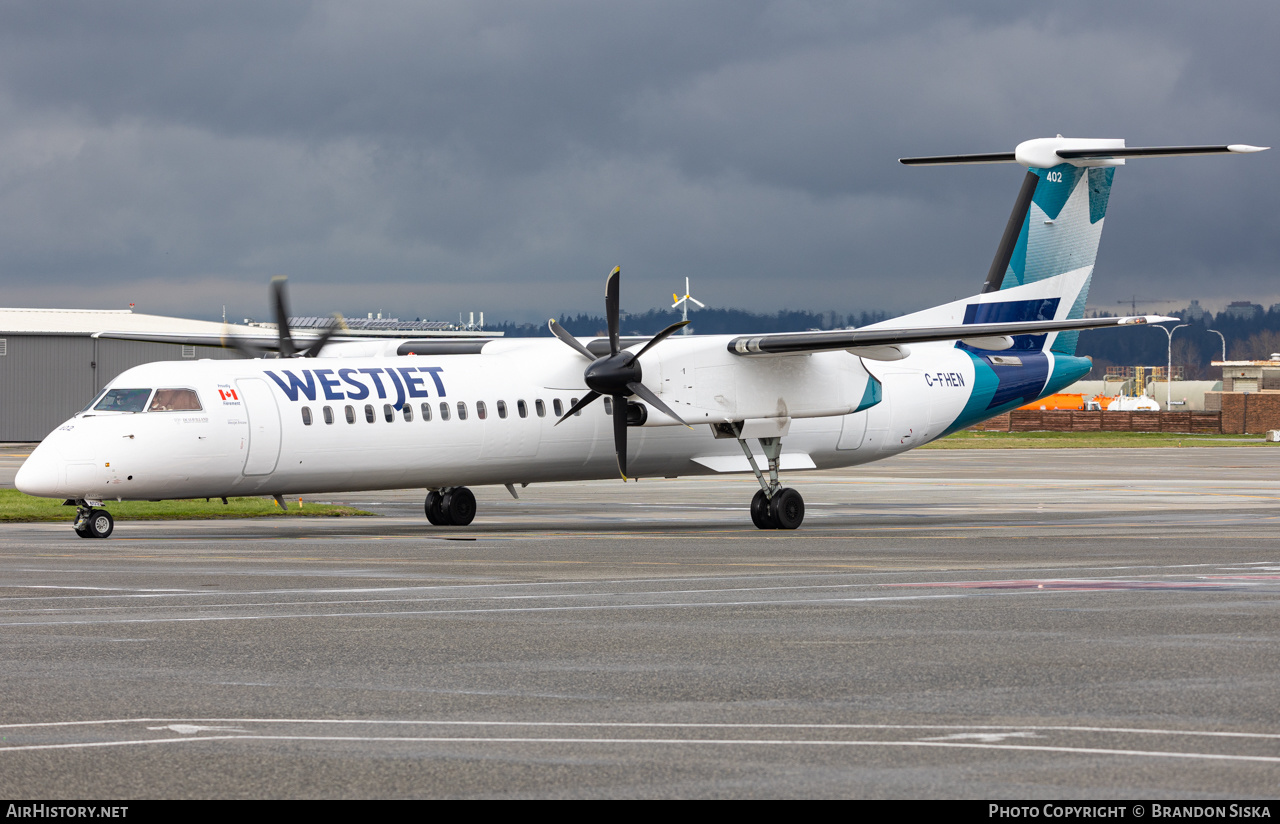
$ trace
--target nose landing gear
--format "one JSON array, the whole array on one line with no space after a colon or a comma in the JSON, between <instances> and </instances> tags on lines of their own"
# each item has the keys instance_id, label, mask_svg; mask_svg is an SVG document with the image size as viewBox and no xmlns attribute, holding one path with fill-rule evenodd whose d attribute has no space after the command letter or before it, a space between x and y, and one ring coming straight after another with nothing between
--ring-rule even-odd
<instances>
[{"instance_id":1,"label":"nose landing gear","mask_svg":"<svg viewBox=\"0 0 1280 824\"><path fill-rule=\"evenodd\" d=\"M472 522L476 514L476 500L474 494L467 487L454 487L441 490L433 490L427 495L424 506L426 516L431 525L444 526L467 526Z\"/></svg>"},{"instance_id":2,"label":"nose landing gear","mask_svg":"<svg viewBox=\"0 0 1280 824\"><path fill-rule=\"evenodd\" d=\"M112 534L114 526L114 519L107 510L95 508L91 503L84 500L78 500L76 517L73 523L73 529L80 538L107 538Z\"/></svg>"}]
</instances>

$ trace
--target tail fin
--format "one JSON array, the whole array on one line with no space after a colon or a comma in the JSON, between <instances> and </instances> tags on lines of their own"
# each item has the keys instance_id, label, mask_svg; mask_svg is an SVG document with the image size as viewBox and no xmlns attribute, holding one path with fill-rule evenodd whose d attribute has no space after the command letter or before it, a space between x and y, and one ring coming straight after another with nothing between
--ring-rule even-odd
<instances>
[{"instance_id":1,"label":"tail fin","mask_svg":"<svg viewBox=\"0 0 1280 824\"><path fill-rule=\"evenodd\" d=\"M1051 316L1043 319L1080 319L1083 315L1115 170L1126 158L1254 152L1263 148L1245 145L1126 148L1122 139L1068 139L1060 136L1023 142L1011 153L913 158L901 159L905 165L936 165L966 163L1018 163L1029 168L982 291L988 294L1058 279L1022 296L1035 298L1014 303L982 302L967 307L965 323L998 322L1009 318L995 316L1015 306ZM1063 332L1053 335L1048 349L1059 355L1074 355L1079 332Z\"/></svg>"},{"instance_id":2,"label":"tail fin","mask_svg":"<svg viewBox=\"0 0 1280 824\"><path fill-rule=\"evenodd\" d=\"M1029 168L1005 234L983 287L983 293L1004 290L1069 274L1075 277L1063 277L1056 291L1060 304L1069 307L1066 313L1056 312L1056 319L1078 319L1083 317L1110 193L1115 168L1083 168L1064 162L1047 169ZM1079 332L1065 332L1056 335L1050 349L1057 354L1074 355Z\"/></svg>"}]
</instances>

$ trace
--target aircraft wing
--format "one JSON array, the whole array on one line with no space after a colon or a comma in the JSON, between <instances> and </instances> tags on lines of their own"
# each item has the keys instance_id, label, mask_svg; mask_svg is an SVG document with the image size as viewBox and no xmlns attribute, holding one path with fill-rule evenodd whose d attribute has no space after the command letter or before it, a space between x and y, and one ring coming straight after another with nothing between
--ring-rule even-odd
<instances>
[{"instance_id":1,"label":"aircraft wing","mask_svg":"<svg viewBox=\"0 0 1280 824\"><path fill-rule=\"evenodd\" d=\"M827 351L899 346L905 344L960 340L982 349L1001 350L1013 347L1012 335L1040 335L1052 332L1075 331L1129 325L1161 323L1178 319L1164 316L1129 316L1065 320L1032 321L907 328L871 328L792 333L780 333L736 337L729 342L728 349L733 354L744 356L799 354Z\"/></svg>"},{"instance_id":2,"label":"aircraft wing","mask_svg":"<svg viewBox=\"0 0 1280 824\"><path fill-rule=\"evenodd\" d=\"M264 330L262 334L245 334L237 332L217 333L196 332L180 333L106 330L92 333L91 337L108 339L177 344L196 346L214 346L232 348L238 343L266 350L277 350L279 343L278 334L273 330ZM300 344L312 343L319 340L321 334L293 331L293 337ZM328 339L328 343L342 343L372 340L368 337L334 336Z\"/></svg>"}]
</instances>

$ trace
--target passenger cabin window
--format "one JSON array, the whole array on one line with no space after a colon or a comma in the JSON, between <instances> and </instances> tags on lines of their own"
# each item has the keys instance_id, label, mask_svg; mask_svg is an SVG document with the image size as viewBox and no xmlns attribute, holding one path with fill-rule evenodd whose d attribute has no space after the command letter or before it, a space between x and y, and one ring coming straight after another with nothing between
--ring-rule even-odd
<instances>
[{"instance_id":1,"label":"passenger cabin window","mask_svg":"<svg viewBox=\"0 0 1280 824\"><path fill-rule=\"evenodd\" d=\"M465 402L459 401L457 405L458 420L467 420L467 406Z\"/></svg>"},{"instance_id":2,"label":"passenger cabin window","mask_svg":"<svg viewBox=\"0 0 1280 824\"><path fill-rule=\"evenodd\" d=\"M384 404L384 408L383 411L386 422L393 422L395 418L394 409L391 404Z\"/></svg>"},{"instance_id":3,"label":"passenger cabin window","mask_svg":"<svg viewBox=\"0 0 1280 824\"><path fill-rule=\"evenodd\" d=\"M520 418L526 418L528 415L528 410L526 402L523 400L517 400L517 411Z\"/></svg>"},{"instance_id":4,"label":"passenger cabin window","mask_svg":"<svg viewBox=\"0 0 1280 824\"><path fill-rule=\"evenodd\" d=\"M546 413L546 410L544 402L542 399L537 399L535 402L535 407L536 413L538 417L545 417Z\"/></svg>"},{"instance_id":5,"label":"passenger cabin window","mask_svg":"<svg viewBox=\"0 0 1280 824\"><path fill-rule=\"evenodd\" d=\"M403 417L406 422L412 422L414 414L412 405L406 402L402 409L402 413Z\"/></svg>"},{"instance_id":6,"label":"passenger cabin window","mask_svg":"<svg viewBox=\"0 0 1280 824\"><path fill-rule=\"evenodd\" d=\"M354 406L348 405L345 408L345 415L346 419L349 424L354 424L356 420Z\"/></svg>"},{"instance_id":7,"label":"passenger cabin window","mask_svg":"<svg viewBox=\"0 0 1280 824\"><path fill-rule=\"evenodd\" d=\"M450 418L450 409L448 403L443 401L439 403L440 419L447 422Z\"/></svg>"},{"instance_id":8,"label":"passenger cabin window","mask_svg":"<svg viewBox=\"0 0 1280 824\"><path fill-rule=\"evenodd\" d=\"M478 401L476 404L476 410L477 418L484 421L487 417L487 407L484 401Z\"/></svg>"},{"instance_id":9,"label":"passenger cabin window","mask_svg":"<svg viewBox=\"0 0 1280 824\"><path fill-rule=\"evenodd\" d=\"M555 416L559 418L559 417L563 416L563 406L561 400L557 398L553 400L553 409Z\"/></svg>"},{"instance_id":10,"label":"passenger cabin window","mask_svg":"<svg viewBox=\"0 0 1280 824\"><path fill-rule=\"evenodd\" d=\"M570 398L570 409L576 406L578 402L579 398ZM572 413L576 416L581 416L581 408Z\"/></svg>"},{"instance_id":11,"label":"passenger cabin window","mask_svg":"<svg viewBox=\"0 0 1280 824\"><path fill-rule=\"evenodd\" d=\"M430 421L432 417L431 407L429 402L423 402L421 405L421 418L425 421Z\"/></svg>"},{"instance_id":12,"label":"passenger cabin window","mask_svg":"<svg viewBox=\"0 0 1280 824\"><path fill-rule=\"evenodd\" d=\"M365 418L368 423L374 423L376 419L375 411L373 406L369 404L365 404Z\"/></svg>"},{"instance_id":13,"label":"passenger cabin window","mask_svg":"<svg viewBox=\"0 0 1280 824\"><path fill-rule=\"evenodd\" d=\"M179 388L167 389L161 389L157 390L147 411L200 411L202 407L195 391L190 389L183 389Z\"/></svg>"},{"instance_id":14,"label":"passenger cabin window","mask_svg":"<svg viewBox=\"0 0 1280 824\"><path fill-rule=\"evenodd\" d=\"M328 406L322 408L324 420L326 424L333 424L334 420L334 416L332 408Z\"/></svg>"},{"instance_id":15,"label":"passenger cabin window","mask_svg":"<svg viewBox=\"0 0 1280 824\"><path fill-rule=\"evenodd\" d=\"M95 411L132 412L142 412L146 407L147 400L151 393L151 389L110 389L94 407Z\"/></svg>"},{"instance_id":16,"label":"passenger cabin window","mask_svg":"<svg viewBox=\"0 0 1280 824\"><path fill-rule=\"evenodd\" d=\"M305 406L301 408L302 420L304 425L308 426L312 425L312 414L309 407Z\"/></svg>"}]
</instances>

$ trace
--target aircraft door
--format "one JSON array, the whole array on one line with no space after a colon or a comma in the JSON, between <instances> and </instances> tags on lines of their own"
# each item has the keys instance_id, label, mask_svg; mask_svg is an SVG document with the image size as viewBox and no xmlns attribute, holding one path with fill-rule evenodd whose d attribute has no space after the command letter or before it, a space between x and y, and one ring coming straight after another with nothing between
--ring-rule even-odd
<instances>
[{"instance_id":1,"label":"aircraft door","mask_svg":"<svg viewBox=\"0 0 1280 824\"><path fill-rule=\"evenodd\" d=\"M277 404L265 380L247 377L236 381L249 423L250 434L243 475L268 475L276 468L281 448L281 422Z\"/></svg>"}]
</instances>

